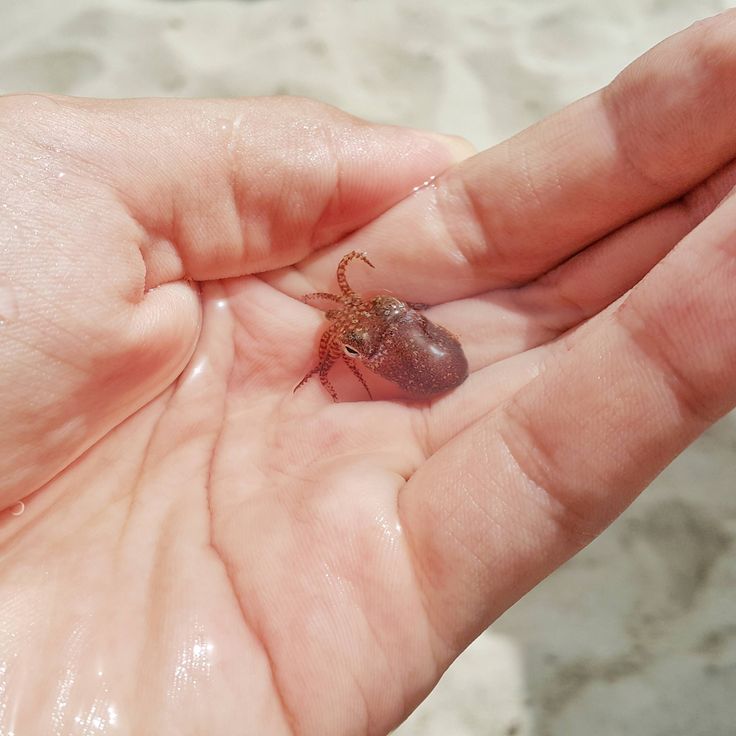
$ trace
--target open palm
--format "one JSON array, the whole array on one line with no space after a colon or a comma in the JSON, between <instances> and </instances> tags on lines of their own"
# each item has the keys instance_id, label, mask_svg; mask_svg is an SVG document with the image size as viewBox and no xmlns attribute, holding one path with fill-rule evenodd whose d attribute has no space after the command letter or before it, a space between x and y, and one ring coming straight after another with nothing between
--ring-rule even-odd
<instances>
[{"instance_id":1,"label":"open palm","mask_svg":"<svg viewBox=\"0 0 736 736\"><path fill-rule=\"evenodd\" d=\"M723 16L665 42L606 89L493 150L468 159L397 204L406 193L452 163L447 143L421 134L363 124L306 101L108 103L22 98L0 100L3 204L0 214L0 382L2 386L0 566L0 729L1 733L381 734L408 714L458 653L500 612L601 530L671 458L736 401L735 200L725 196L736 181L733 84L734 16ZM291 391L312 362L324 317L297 298L305 292L334 290L334 265L348 249L367 250L377 269L351 264L350 281L358 292L386 291L431 305L428 316L461 337L472 371L464 385L429 404L406 401L392 385L372 377L373 402L349 372L334 371L342 402L335 405L316 381ZM670 78L673 59L688 59L693 48L720 60L715 72L693 63Z\"/></svg>"}]
</instances>

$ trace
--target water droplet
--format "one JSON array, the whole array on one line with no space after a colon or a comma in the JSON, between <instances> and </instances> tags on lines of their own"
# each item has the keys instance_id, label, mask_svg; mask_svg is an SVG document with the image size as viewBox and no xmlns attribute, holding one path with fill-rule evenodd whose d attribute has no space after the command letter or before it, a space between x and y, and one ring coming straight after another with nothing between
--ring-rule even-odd
<instances>
[{"instance_id":1,"label":"water droplet","mask_svg":"<svg viewBox=\"0 0 736 736\"><path fill-rule=\"evenodd\" d=\"M14 516L20 516L25 511L25 505L23 501L19 501L12 507L10 513Z\"/></svg>"},{"instance_id":2,"label":"water droplet","mask_svg":"<svg viewBox=\"0 0 736 736\"><path fill-rule=\"evenodd\" d=\"M113 704L108 707L108 720L109 724L113 726L117 724L118 716L117 710Z\"/></svg>"},{"instance_id":3,"label":"water droplet","mask_svg":"<svg viewBox=\"0 0 736 736\"><path fill-rule=\"evenodd\" d=\"M63 171L59 171L57 174L57 178L59 178L60 179L65 177L66 175L67 174Z\"/></svg>"},{"instance_id":4,"label":"water droplet","mask_svg":"<svg viewBox=\"0 0 736 736\"><path fill-rule=\"evenodd\" d=\"M10 284L6 281L0 280L0 325L13 321L18 315L18 306L15 292Z\"/></svg>"},{"instance_id":5,"label":"water droplet","mask_svg":"<svg viewBox=\"0 0 736 736\"><path fill-rule=\"evenodd\" d=\"M205 357L196 359L196 362L192 362L185 371L182 377L182 383L187 384L198 379L205 372L208 367L208 359Z\"/></svg>"},{"instance_id":6,"label":"water droplet","mask_svg":"<svg viewBox=\"0 0 736 736\"><path fill-rule=\"evenodd\" d=\"M415 192L428 187L433 186L436 179L436 175L432 175L431 177L423 182L419 185L414 187L412 191Z\"/></svg>"}]
</instances>

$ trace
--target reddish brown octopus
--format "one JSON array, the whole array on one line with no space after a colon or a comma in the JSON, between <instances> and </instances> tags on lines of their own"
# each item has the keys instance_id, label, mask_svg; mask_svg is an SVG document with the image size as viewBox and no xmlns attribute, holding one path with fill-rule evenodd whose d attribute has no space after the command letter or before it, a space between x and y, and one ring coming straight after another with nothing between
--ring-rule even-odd
<instances>
[{"instance_id":1,"label":"reddish brown octopus","mask_svg":"<svg viewBox=\"0 0 736 736\"><path fill-rule=\"evenodd\" d=\"M337 280L341 294L313 293L304 296L303 300L317 299L337 302L340 306L325 313L330 324L320 338L318 364L307 373L294 390L305 384L313 375L318 374L321 383L335 401L339 401L337 392L328 379L328 373L338 359L342 359L361 383L371 398L372 394L360 370L358 363L397 385L413 398L426 398L443 393L461 384L468 376L468 363L458 339L442 326L433 323L418 311L423 306L406 302L392 296L383 295L365 299L351 289L346 277L347 265L354 260L359 260L374 268L364 252L352 251L341 259L337 268Z\"/></svg>"}]
</instances>

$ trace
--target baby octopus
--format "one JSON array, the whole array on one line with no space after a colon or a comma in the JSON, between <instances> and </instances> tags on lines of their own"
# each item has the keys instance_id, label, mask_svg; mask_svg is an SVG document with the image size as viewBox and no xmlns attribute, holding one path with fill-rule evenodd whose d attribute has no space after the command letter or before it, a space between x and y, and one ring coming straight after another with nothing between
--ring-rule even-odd
<instances>
[{"instance_id":1,"label":"baby octopus","mask_svg":"<svg viewBox=\"0 0 736 736\"><path fill-rule=\"evenodd\" d=\"M361 383L371 399L371 392L358 366L358 362L379 375L395 383L413 398L424 398L445 392L461 384L468 376L468 363L458 339L444 328L430 321L418 311L423 305L412 304L391 296L380 295L366 300L351 289L346 278L347 265L354 260L359 260L374 268L364 252L352 251L341 259L337 268L337 280L341 294L313 293L304 296L302 300L316 299L327 300L338 303L339 307L325 312L331 323L320 338L318 364L307 373L294 390L305 384L314 374L318 374L321 383L336 402L339 396L328 378L328 371L340 357Z\"/></svg>"}]
</instances>

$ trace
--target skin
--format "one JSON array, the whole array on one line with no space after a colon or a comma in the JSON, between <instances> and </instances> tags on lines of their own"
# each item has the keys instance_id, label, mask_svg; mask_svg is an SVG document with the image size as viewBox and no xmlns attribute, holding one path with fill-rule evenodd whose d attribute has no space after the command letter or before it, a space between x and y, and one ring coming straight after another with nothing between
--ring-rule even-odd
<instances>
[{"instance_id":1,"label":"skin","mask_svg":"<svg viewBox=\"0 0 736 736\"><path fill-rule=\"evenodd\" d=\"M605 89L488 152L469 158L392 208L415 184L449 167L453 144L406 131L371 126L306 101L114 102L12 97L0 100L0 314L0 498L4 507L25 499L23 515L2 514L0 538L0 731L39 733L320 734L383 734L413 709L457 654L503 610L600 532L675 455L736 403L736 182L736 15L728 13L695 26L658 46ZM352 249L369 252L382 271L353 274L357 292L377 286L432 306L426 314L462 338L472 372L464 384L427 407L388 401L333 403L316 382L292 395L295 380L308 369L322 319L297 296L330 289L339 257Z\"/></svg>"}]
</instances>

